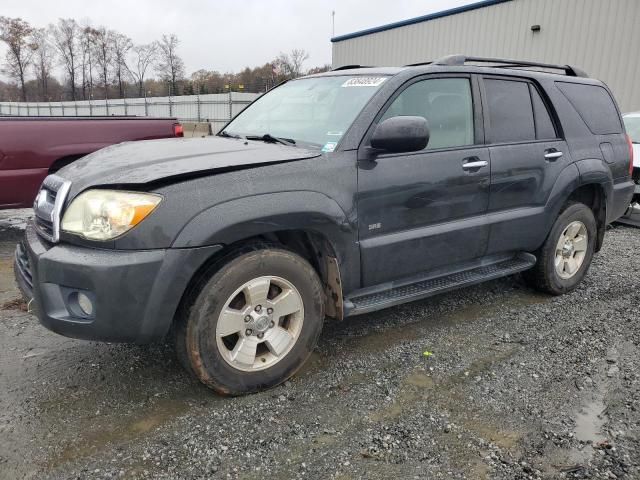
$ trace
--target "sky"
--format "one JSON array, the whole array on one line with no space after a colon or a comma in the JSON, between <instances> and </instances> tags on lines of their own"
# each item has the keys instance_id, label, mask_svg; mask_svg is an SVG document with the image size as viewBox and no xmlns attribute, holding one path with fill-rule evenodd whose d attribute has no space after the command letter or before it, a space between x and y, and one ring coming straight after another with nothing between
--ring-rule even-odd
<instances>
[{"instance_id":1,"label":"sky","mask_svg":"<svg viewBox=\"0 0 640 480\"><path fill-rule=\"evenodd\" d=\"M224 72L237 72L245 67L261 65L274 58L281 52L287 52L294 48L304 49L310 54L304 68L331 63L331 43L332 29L331 12L335 10L335 36L472 3L478 0L227 0L106 0L98 1L76 0L0 0L0 15L21 18L38 27L53 23L60 17L72 17L79 21L89 19L94 26L102 25L130 36L134 43L147 43L160 38L163 33L175 33L180 40L179 53L185 62L187 74L202 68ZM0 45L0 53L2 62L7 48Z\"/></svg>"}]
</instances>

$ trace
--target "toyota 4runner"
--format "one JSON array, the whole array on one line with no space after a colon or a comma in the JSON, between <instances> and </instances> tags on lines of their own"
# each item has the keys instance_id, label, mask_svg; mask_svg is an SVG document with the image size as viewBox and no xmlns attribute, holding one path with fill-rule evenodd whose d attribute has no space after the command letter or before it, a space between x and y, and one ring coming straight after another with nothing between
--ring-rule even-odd
<instances>
[{"instance_id":1,"label":"toyota 4runner","mask_svg":"<svg viewBox=\"0 0 640 480\"><path fill-rule=\"evenodd\" d=\"M91 340L146 343L172 336L183 364L205 384L222 394L242 394L278 385L297 371L313 350L326 316L338 320L519 272L534 287L558 296L576 288L587 273L592 257L602 246L607 224L624 214L634 191L632 149L612 94L605 85L573 67L454 55L426 64L395 68L348 67L289 81L260 97L213 138L155 140L110 146L77 161L46 178L36 199L34 218L16 252L16 279L45 327L63 335Z\"/></svg>"}]
</instances>

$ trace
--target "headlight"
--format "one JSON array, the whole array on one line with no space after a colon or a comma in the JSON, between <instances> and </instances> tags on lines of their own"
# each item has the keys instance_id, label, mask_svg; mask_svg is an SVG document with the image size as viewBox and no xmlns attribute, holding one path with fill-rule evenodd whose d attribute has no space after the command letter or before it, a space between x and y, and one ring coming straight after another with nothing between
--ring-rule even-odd
<instances>
[{"instance_id":1,"label":"headlight","mask_svg":"<svg viewBox=\"0 0 640 480\"><path fill-rule=\"evenodd\" d=\"M138 224L152 212L161 201L161 197L155 194L109 190L95 189L84 192L74 199L64 214L60 229L66 232L79 235L89 240L111 240L125 233Z\"/></svg>"}]
</instances>

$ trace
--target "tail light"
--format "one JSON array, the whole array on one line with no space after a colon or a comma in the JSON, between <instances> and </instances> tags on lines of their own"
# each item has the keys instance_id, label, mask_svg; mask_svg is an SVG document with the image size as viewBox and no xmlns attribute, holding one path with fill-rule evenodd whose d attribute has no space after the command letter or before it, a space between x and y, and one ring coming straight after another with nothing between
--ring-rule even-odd
<instances>
[{"instance_id":1,"label":"tail light","mask_svg":"<svg viewBox=\"0 0 640 480\"><path fill-rule=\"evenodd\" d=\"M629 170L629 174L631 177L633 173L634 161L634 153L633 144L631 139L629 135L627 135L627 140L629 148L629 155L630 159Z\"/></svg>"},{"instance_id":2,"label":"tail light","mask_svg":"<svg viewBox=\"0 0 640 480\"><path fill-rule=\"evenodd\" d=\"M184 137L184 130L182 125L177 123L173 125L173 132L175 137Z\"/></svg>"}]
</instances>

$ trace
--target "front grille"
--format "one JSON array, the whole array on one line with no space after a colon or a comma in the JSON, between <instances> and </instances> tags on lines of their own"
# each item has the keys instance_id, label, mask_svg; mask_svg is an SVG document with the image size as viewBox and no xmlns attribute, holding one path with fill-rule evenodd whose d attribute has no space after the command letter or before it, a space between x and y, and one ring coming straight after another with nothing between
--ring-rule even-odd
<instances>
[{"instance_id":1,"label":"front grille","mask_svg":"<svg viewBox=\"0 0 640 480\"><path fill-rule=\"evenodd\" d=\"M53 224L51 221L43 219L37 216L35 218L35 224L38 230L44 234L48 238L53 238Z\"/></svg>"},{"instance_id":2,"label":"front grille","mask_svg":"<svg viewBox=\"0 0 640 480\"><path fill-rule=\"evenodd\" d=\"M18 269L18 273L21 277L29 291L24 293L32 295L33 287L33 278L28 255L27 254L26 248L23 242L21 242L16 246L15 257L16 265Z\"/></svg>"},{"instance_id":3,"label":"front grille","mask_svg":"<svg viewBox=\"0 0 640 480\"><path fill-rule=\"evenodd\" d=\"M57 242L59 238L60 215L71 183L55 175L49 175L44 181L34 203L35 223L37 233L50 242Z\"/></svg>"}]
</instances>

